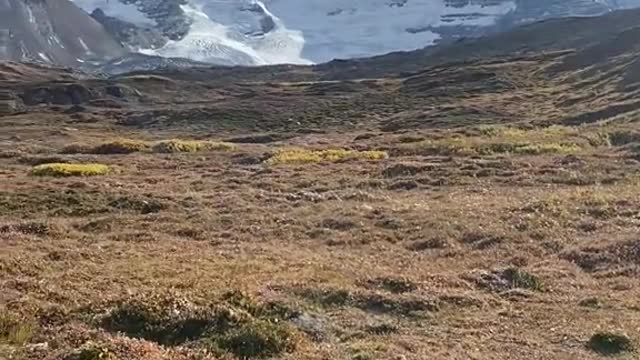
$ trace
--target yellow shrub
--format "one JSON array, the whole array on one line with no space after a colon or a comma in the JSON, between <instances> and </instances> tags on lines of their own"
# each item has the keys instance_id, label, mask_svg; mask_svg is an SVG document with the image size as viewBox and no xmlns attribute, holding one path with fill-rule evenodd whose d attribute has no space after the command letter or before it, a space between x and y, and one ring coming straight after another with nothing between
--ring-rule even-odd
<instances>
[{"instance_id":1,"label":"yellow shrub","mask_svg":"<svg viewBox=\"0 0 640 360\"><path fill-rule=\"evenodd\" d=\"M540 154L573 154L579 152L582 148L578 145L574 143L550 143L544 144L528 144L516 147L513 152L519 154L537 155Z\"/></svg>"},{"instance_id":2,"label":"yellow shrub","mask_svg":"<svg viewBox=\"0 0 640 360\"><path fill-rule=\"evenodd\" d=\"M484 126L479 128L479 134L470 135L453 133L445 137L416 143L399 145L397 149L400 153L406 154L460 156L492 155L497 154L532 155L549 154L574 154L591 147L597 142L593 140L587 141L577 128L561 126L551 126L546 128L524 129L506 126Z\"/></svg>"},{"instance_id":3,"label":"yellow shrub","mask_svg":"<svg viewBox=\"0 0 640 360\"><path fill-rule=\"evenodd\" d=\"M90 176L105 175L109 173L110 169L107 165L99 164L74 164L52 163L35 166L31 171L31 175L36 176L52 176L56 177L79 176Z\"/></svg>"},{"instance_id":4,"label":"yellow shrub","mask_svg":"<svg viewBox=\"0 0 640 360\"><path fill-rule=\"evenodd\" d=\"M509 141L513 142L518 141L529 141L532 139L536 139L540 140L544 139L552 141L553 140L566 138L568 136L575 135L579 132L574 128L565 126L555 125L544 128L526 129L509 126L497 125L479 126L480 134L485 137L499 138L503 141Z\"/></svg>"},{"instance_id":5,"label":"yellow shrub","mask_svg":"<svg viewBox=\"0 0 640 360\"><path fill-rule=\"evenodd\" d=\"M322 150L292 149L283 149L278 151L270 158L265 162L270 165L283 164L298 164L309 163L332 162L336 162L351 159L360 159L377 160L386 159L389 155L383 151L361 151L340 149Z\"/></svg>"},{"instance_id":6,"label":"yellow shrub","mask_svg":"<svg viewBox=\"0 0 640 360\"><path fill-rule=\"evenodd\" d=\"M171 153L188 152L211 151L231 151L236 149L236 146L233 144L221 142L186 140L173 139L159 142L152 146L152 151L159 153Z\"/></svg>"}]
</instances>

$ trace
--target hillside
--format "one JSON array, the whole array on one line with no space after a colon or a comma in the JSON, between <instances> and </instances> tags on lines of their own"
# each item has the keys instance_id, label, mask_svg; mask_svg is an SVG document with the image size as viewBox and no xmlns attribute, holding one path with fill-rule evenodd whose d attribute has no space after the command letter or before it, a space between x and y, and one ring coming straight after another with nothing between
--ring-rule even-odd
<instances>
[{"instance_id":1,"label":"hillside","mask_svg":"<svg viewBox=\"0 0 640 360\"><path fill-rule=\"evenodd\" d=\"M125 49L108 34L98 22L94 20L69 0L5 0L0 5L0 59L5 61L9 60L18 61L35 61L43 63L78 67L91 60L114 58L126 54Z\"/></svg>"},{"instance_id":2,"label":"hillside","mask_svg":"<svg viewBox=\"0 0 640 360\"><path fill-rule=\"evenodd\" d=\"M0 295L0 359L316 359L527 359L636 359L640 349L639 280L640 102L640 11L620 11L600 17L551 20L527 25L512 32L450 43L423 50L313 66L217 67L130 73L112 77L91 75L60 68L11 63L0 65Z\"/></svg>"}]
</instances>

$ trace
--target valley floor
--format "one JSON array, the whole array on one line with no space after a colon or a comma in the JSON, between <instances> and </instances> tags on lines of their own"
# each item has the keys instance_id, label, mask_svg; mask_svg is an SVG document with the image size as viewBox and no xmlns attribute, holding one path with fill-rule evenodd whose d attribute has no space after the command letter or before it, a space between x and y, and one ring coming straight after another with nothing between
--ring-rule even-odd
<instances>
[{"instance_id":1,"label":"valley floor","mask_svg":"<svg viewBox=\"0 0 640 360\"><path fill-rule=\"evenodd\" d=\"M251 359L421 360L426 359L600 359L615 354L620 359L637 359L640 346L640 81L639 12L628 12L597 18L548 21L507 33L418 52L330 63L315 67L205 68L99 77L36 65L0 64L0 264L0 359L68 360ZM526 39L532 51L517 55Z\"/></svg>"},{"instance_id":2,"label":"valley floor","mask_svg":"<svg viewBox=\"0 0 640 360\"><path fill-rule=\"evenodd\" d=\"M223 143L183 143L179 146L157 145L176 134L167 132L127 131L128 142L113 142L124 135L116 128L99 128L92 124L66 124L52 117L46 128L35 125L32 114L5 118L0 148L0 359L195 359L271 357L289 359L596 359L608 352L622 352L621 359L637 356L627 351L639 344L640 180L636 145L640 135L634 127L606 125L533 127L467 126L452 130L419 130L407 132L352 131L300 134L276 142L227 144L229 135L209 138ZM97 163L109 166L108 174L80 177L40 176L32 169L46 163L82 164Z\"/></svg>"}]
</instances>

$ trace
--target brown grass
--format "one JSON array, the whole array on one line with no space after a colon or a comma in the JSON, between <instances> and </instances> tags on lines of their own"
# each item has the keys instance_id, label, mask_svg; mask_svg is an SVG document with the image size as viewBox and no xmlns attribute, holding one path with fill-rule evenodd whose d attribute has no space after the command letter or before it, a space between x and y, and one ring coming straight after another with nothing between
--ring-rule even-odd
<instances>
[{"instance_id":1,"label":"brown grass","mask_svg":"<svg viewBox=\"0 0 640 360\"><path fill-rule=\"evenodd\" d=\"M537 77L557 54L541 58L430 69L408 82L400 79L346 83L276 83L270 71L267 83L238 84L226 75L193 81L141 77L116 79L136 87L145 97L107 109L94 102L84 113L71 115L45 105L2 119L0 138L0 306L7 315L0 336L0 358L27 360L72 359L210 360L270 357L283 360L424 359L600 359L609 349L618 349L616 359L637 359L640 286L638 263L639 192L637 124L633 110L598 123L591 114L618 102L632 103L633 93L623 94L620 86L599 85L588 73L579 73L582 88L573 87L568 75ZM32 166L53 161L63 164L100 163L118 171L95 177L31 177ZM119 143L123 139L212 139L213 146L181 140L140 147ZM449 81L480 72L497 75L489 81ZM70 154L59 154L68 143L89 144ZM242 139L246 144L229 147L222 139ZM576 118L596 121L577 126ZM512 90L494 88L506 82Z\"/></svg>"}]
</instances>

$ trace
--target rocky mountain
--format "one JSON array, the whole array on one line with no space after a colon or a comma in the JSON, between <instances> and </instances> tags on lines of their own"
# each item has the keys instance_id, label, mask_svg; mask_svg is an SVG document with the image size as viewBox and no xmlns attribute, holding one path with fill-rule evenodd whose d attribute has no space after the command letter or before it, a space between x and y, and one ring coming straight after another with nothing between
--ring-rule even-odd
<instances>
[{"instance_id":1,"label":"rocky mountain","mask_svg":"<svg viewBox=\"0 0 640 360\"><path fill-rule=\"evenodd\" d=\"M223 0L0 0L0 59L35 61L105 71L122 71L148 69L157 66L190 66L208 63L228 65L308 64L325 62L335 59L361 58L393 52L420 49L433 44L504 31L525 24L553 17L584 16L598 15L615 10L640 6L640 0L354 0L348 2L335 0Z\"/></svg>"},{"instance_id":2,"label":"rocky mountain","mask_svg":"<svg viewBox=\"0 0 640 360\"><path fill-rule=\"evenodd\" d=\"M127 29L134 25L144 29L152 28L164 37L166 43L158 42L142 47L138 36L123 38L119 29L108 22L98 18L112 34L130 48L146 53L168 57L174 56L207 62L258 65L281 63L303 64L325 62L337 58L355 58L382 54L394 51L418 49L434 43L506 30L516 26L552 17L585 16L599 15L613 10L640 6L640 0L352 0L347 2L335 0L309 0L305 1L281 0L245 0L223 1L201 0L73 0L90 13L100 8L102 14L128 22Z\"/></svg>"}]
</instances>

